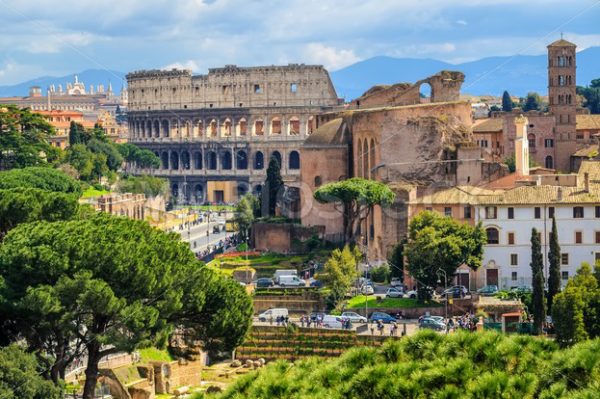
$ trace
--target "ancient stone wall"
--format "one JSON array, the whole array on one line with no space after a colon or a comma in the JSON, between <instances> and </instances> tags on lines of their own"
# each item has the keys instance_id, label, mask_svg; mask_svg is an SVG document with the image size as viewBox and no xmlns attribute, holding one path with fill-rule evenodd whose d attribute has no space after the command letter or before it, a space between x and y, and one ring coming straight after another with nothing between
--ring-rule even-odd
<instances>
[{"instance_id":1,"label":"ancient stone wall","mask_svg":"<svg viewBox=\"0 0 600 399\"><path fill-rule=\"evenodd\" d=\"M297 243L308 240L314 235L323 238L325 230L324 226L315 226L309 227L288 223L255 223L252 228L252 237L253 246L256 250L263 251L268 251L285 254L301 249L297 247Z\"/></svg>"}]
</instances>

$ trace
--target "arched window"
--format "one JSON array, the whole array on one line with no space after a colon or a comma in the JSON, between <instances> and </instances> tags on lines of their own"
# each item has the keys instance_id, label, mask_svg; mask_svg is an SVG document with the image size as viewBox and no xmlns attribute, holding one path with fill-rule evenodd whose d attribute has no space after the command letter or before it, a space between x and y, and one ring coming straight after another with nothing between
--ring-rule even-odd
<instances>
[{"instance_id":1,"label":"arched window","mask_svg":"<svg viewBox=\"0 0 600 399\"><path fill-rule=\"evenodd\" d=\"M553 169L554 167L553 161L553 157L549 155L545 157L545 167L549 169Z\"/></svg>"},{"instance_id":2,"label":"arched window","mask_svg":"<svg viewBox=\"0 0 600 399\"><path fill-rule=\"evenodd\" d=\"M289 162L288 160L289 165L289 169L300 169L300 156L298 152L299 151L291 151L289 155Z\"/></svg>"},{"instance_id":3,"label":"arched window","mask_svg":"<svg viewBox=\"0 0 600 399\"><path fill-rule=\"evenodd\" d=\"M196 152L194 152L193 157L194 165L194 169L198 170L202 169L202 153L198 151Z\"/></svg>"},{"instance_id":4,"label":"arched window","mask_svg":"<svg viewBox=\"0 0 600 399\"><path fill-rule=\"evenodd\" d=\"M159 122L158 120L154 122L154 137L158 138L160 133L160 127Z\"/></svg>"},{"instance_id":5,"label":"arched window","mask_svg":"<svg viewBox=\"0 0 600 399\"><path fill-rule=\"evenodd\" d=\"M254 187L254 193L257 194L261 194L262 190L262 186L263 185L259 184Z\"/></svg>"},{"instance_id":6,"label":"arched window","mask_svg":"<svg viewBox=\"0 0 600 399\"><path fill-rule=\"evenodd\" d=\"M272 158L276 159L281 169L282 163L282 159L281 155L279 151L273 151L271 154L271 158Z\"/></svg>"},{"instance_id":7,"label":"arched window","mask_svg":"<svg viewBox=\"0 0 600 399\"><path fill-rule=\"evenodd\" d=\"M152 137L152 123L151 121L147 121L146 124L146 128L144 134L145 132L145 137L149 138Z\"/></svg>"},{"instance_id":8,"label":"arched window","mask_svg":"<svg viewBox=\"0 0 600 399\"><path fill-rule=\"evenodd\" d=\"M490 227L486 229L487 241L488 244L499 244L499 233L498 229L493 227Z\"/></svg>"},{"instance_id":9,"label":"arched window","mask_svg":"<svg viewBox=\"0 0 600 399\"><path fill-rule=\"evenodd\" d=\"M374 139L371 139L369 151L369 168L368 175L370 180L372 177L373 169L374 169L376 165L375 152L375 143Z\"/></svg>"},{"instance_id":10,"label":"arched window","mask_svg":"<svg viewBox=\"0 0 600 399\"><path fill-rule=\"evenodd\" d=\"M178 197L179 193L179 187L177 183L174 183L172 186L172 196L176 198Z\"/></svg>"},{"instance_id":11,"label":"arched window","mask_svg":"<svg viewBox=\"0 0 600 399\"><path fill-rule=\"evenodd\" d=\"M254 169L259 170L263 169L264 167L264 156L262 152L261 151L257 151L254 156Z\"/></svg>"},{"instance_id":12,"label":"arched window","mask_svg":"<svg viewBox=\"0 0 600 399\"><path fill-rule=\"evenodd\" d=\"M194 188L194 198L196 203L202 203L204 198L203 199L204 191L203 186L200 184L196 184Z\"/></svg>"},{"instance_id":13,"label":"arched window","mask_svg":"<svg viewBox=\"0 0 600 399\"><path fill-rule=\"evenodd\" d=\"M207 154L207 169L212 170L216 170L217 168L217 157L215 152L213 151L209 151Z\"/></svg>"},{"instance_id":14,"label":"arched window","mask_svg":"<svg viewBox=\"0 0 600 399\"><path fill-rule=\"evenodd\" d=\"M181 160L183 169L188 170L191 168L190 157L189 152L187 151L183 151L181 154Z\"/></svg>"},{"instance_id":15,"label":"arched window","mask_svg":"<svg viewBox=\"0 0 600 399\"><path fill-rule=\"evenodd\" d=\"M227 170L231 170L232 168L232 158L231 151L227 150L221 154L221 165L222 169Z\"/></svg>"},{"instance_id":16,"label":"arched window","mask_svg":"<svg viewBox=\"0 0 600 399\"><path fill-rule=\"evenodd\" d=\"M364 139L363 146L361 154L359 159L361 159L363 164L363 173L362 177L366 179L367 177L368 179L369 170L368 157L369 151L368 144L368 140Z\"/></svg>"},{"instance_id":17,"label":"arched window","mask_svg":"<svg viewBox=\"0 0 600 399\"><path fill-rule=\"evenodd\" d=\"M356 153L357 167L357 176L362 178L363 174L363 165L361 156L362 152L362 141L360 138L357 143L356 149Z\"/></svg>"},{"instance_id":18,"label":"arched window","mask_svg":"<svg viewBox=\"0 0 600 399\"><path fill-rule=\"evenodd\" d=\"M530 149L534 150L536 147L536 135L532 133L528 134L528 145Z\"/></svg>"},{"instance_id":19,"label":"arched window","mask_svg":"<svg viewBox=\"0 0 600 399\"><path fill-rule=\"evenodd\" d=\"M174 170L178 170L179 168L179 156L177 152L176 151L172 151L170 157L171 165L171 169Z\"/></svg>"},{"instance_id":20,"label":"arched window","mask_svg":"<svg viewBox=\"0 0 600 399\"><path fill-rule=\"evenodd\" d=\"M242 170L244 170L248 168L248 159L246 151L242 150L238 150L236 154L236 168Z\"/></svg>"},{"instance_id":21,"label":"arched window","mask_svg":"<svg viewBox=\"0 0 600 399\"><path fill-rule=\"evenodd\" d=\"M281 119L277 117L276 117L272 119L271 124L271 134L276 135L280 135L281 133Z\"/></svg>"},{"instance_id":22,"label":"arched window","mask_svg":"<svg viewBox=\"0 0 600 399\"><path fill-rule=\"evenodd\" d=\"M245 118L241 118L238 125L239 127L239 135L242 136L246 136L247 134L247 122Z\"/></svg>"},{"instance_id":23,"label":"arched window","mask_svg":"<svg viewBox=\"0 0 600 399\"><path fill-rule=\"evenodd\" d=\"M204 124L202 120L199 120L197 123L197 137L201 137L203 134Z\"/></svg>"},{"instance_id":24,"label":"arched window","mask_svg":"<svg viewBox=\"0 0 600 399\"><path fill-rule=\"evenodd\" d=\"M289 134L292 135L298 135L300 132L300 121L298 117L291 117L289 121Z\"/></svg>"},{"instance_id":25,"label":"arched window","mask_svg":"<svg viewBox=\"0 0 600 399\"><path fill-rule=\"evenodd\" d=\"M419 98L420 96L419 102L422 103L429 103L431 102L432 94L433 90L430 84L426 82L423 82L419 88Z\"/></svg>"},{"instance_id":26,"label":"arched window","mask_svg":"<svg viewBox=\"0 0 600 399\"><path fill-rule=\"evenodd\" d=\"M209 136L212 137L216 137L217 135L217 121L213 119L210 123L209 128Z\"/></svg>"},{"instance_id":27,"label":"arched window","mask_svg":"<svg viewBox=\"0 0 600 399\"><path fill-rule=\"evenodd\" d=\"M162 153L161 157L162 169L168 169L169 167L169 155L166 151Z\"/></svg>"},{"instance_id":28,"label":"arched window","mask_svg":"<svg viewBox=\"0 0 600 399\"><path fill-rule=\"evenodd\" d=\"M315 176L314 181L315 188L316 187L320 187L322 184L322 180L321 176Z\"/></svg>"},{"instance_id":29,"label":"arched window","mask_svg":"<svg viewBox=\"0 0 600 399\"><path fill-rule=\"evenodd\" d=\"M259 119L255 121L254 126L254 135L264 135L264 123L262 119Z\"/></svg>"},{"instance_id":30,"label":"arched window","mask_svg":"<svg viewBox=\"0 0 600 399\"><path fill-rule=\"evenodd\" d=\"M231 133L232 125L231 121L228 117L227 119L225 119L221 128L221 135L225 137L227 137L231 136Z\"/></svg>"}]
</instances>

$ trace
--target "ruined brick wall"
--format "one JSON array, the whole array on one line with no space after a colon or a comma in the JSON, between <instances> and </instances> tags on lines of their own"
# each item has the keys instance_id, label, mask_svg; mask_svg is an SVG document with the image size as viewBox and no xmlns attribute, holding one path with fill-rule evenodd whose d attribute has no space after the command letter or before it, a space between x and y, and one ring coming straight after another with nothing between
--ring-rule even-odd
<instances>
[{"instance_id":1,"label":"ruined brick wall","mask_svg":"<svg viewBox=\"0 0 600 399\"><path fill-rule=\"evenodd\" d=\"M321 238L325 237L325 227L321 225L313 226L305 226L289 223L255 223L252 228L252 238L254 249L261 251L270 251L280 253L290 253L300 249L297 244L301 242L310 239L314 234Z\"/></svg>"},{"instance_id":2,"label":"ruined brick wall","mask_svg":"<svg viewBox=\"0 0 600 399\"><path fill-rule=\"evenodd\" d=\"M157 394L173 393L176 388L184 386L199 386L201 383L201 375L202 369L205 363L205 357L202 356L196 360L184 360L168 362L153 362L156 391Z\"/></svg>"}]
</instances>

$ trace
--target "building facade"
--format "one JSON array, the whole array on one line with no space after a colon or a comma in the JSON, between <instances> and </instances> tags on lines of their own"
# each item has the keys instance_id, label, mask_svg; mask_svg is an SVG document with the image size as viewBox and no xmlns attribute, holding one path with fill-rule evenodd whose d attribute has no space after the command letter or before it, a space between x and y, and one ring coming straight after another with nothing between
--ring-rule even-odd
<instances>
[{"instance_id":1,"label":"building facade","mask_svg":"<svg viewBox=\"0 0 600 399\"><path fill-rule=\"evenodd\" d=\"M298 180L301 162L299 148L316 127L316 115L338 105L337 96L327 71L321 66L291 64L287 66L241 67L230 65L223 68L210 69L207 75L192 76L191 71L183 70L134 72L127 75L129 103L128 107L129 141L154 152L161 160L161 168L150 173L169 179L173 196L178 203L233 202L247 191L260 192L266 176L266 169L271 158L275 158L280 162L283 179L287 183ZM133 170L139 173L147 173L151 171Z\"/></svg>"}]
</instances>

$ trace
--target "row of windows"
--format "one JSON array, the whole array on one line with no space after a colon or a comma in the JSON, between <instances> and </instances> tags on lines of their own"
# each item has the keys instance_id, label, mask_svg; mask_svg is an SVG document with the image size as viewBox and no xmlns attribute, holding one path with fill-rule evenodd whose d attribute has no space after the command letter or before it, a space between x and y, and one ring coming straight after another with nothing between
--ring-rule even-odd
<instances>
[{"instance_id":1,"label":"row of windows","mask_svg":"<svg viewBox=\"0 0 600 399\"><path fill-rule=\"evenodd\" d=\"M495 226L486 228L487 243L489 244L496 245L500 243L499 236L499 231ZM584 244L583 231L574 231L574 244ZM507 232L507 245L515 245L515 232ZM594 244L600 244L600 231L594 231ZM551 232L548 235L548 243L551 239ZM541 242L541 232L538 232L539 236Z\"/></svg>"},{"instance_id":2,"label":"row of windows","mask_svg":"<svg viewBox=\"0 0 600 399\"><path fill-rule=\"evenodd\" d=\"M498 211L497 207L493 206L485 207L485 219L498 219ZM582 206L576 206L572 208L572 212L573 218L585 218L585 208ZM541 219L542 215L541 207L534 207L533 212L533 217L536 219ZM514 219L514 207L507 207L507 219ZM554 217L555 213L555 207L547 207L548 214L548 218ZM595 206L595 217L600 219L600 206ZM450 209L449 207L444 209Z\"/></svg>"},{"instance_id":3,"label":"row of windows","mask_svg":"<svg viewBox=\"0 0 600 399\"><path fill-rule=\"evenodd\" d=\"M260 84L251 84L250 86L255 94L259 94L263 93L264 86ZM227 95L231 93L232 85L222 85L221 90L223 95ZM298 90L298 83L290 83L288 87L290 93L296 93ZM159 91L167 91L167 88L155 88L154 91L154 96L157 97L159 96ZM132 89L130 93L132 99L135 98L136 91ZM177 92L177 87L172 87L171 91L174 96ZM195 91L197 95L200 90L200 86L195 86ZM140 89L140 92L143 96L145 93L145 89ZM243 85L238 85L241 87Z\"/></svg>"},{"instance_id":4,"label":"row of windows","mask_svg":"<svg viewBox=\"0 0 600 399\"><path fill-rule=\"evenodd\" d=\"M168 152L164 151L160 156L158 152L154 152L161 160L161 166L163 170L169 169L174 170L184 169L185 170L193 169L200 170L205 166L207 170L216 170L219 158L222 170L231 170L233 167L232 151L223 151L219 154L213 151L204 152L205 162L203 162L203 153L199 151L194 152L191 157L189 151L182 151L180 156L177 151ZM235 151L235 169L244 170L248 169L248 155L246 151L242 150ZM295 170L300 169L300 156L299 152L294 150L289 153L288 160L288 169ZM254 156L253 168L257 170L262 170L265 166L264 154L260 151L255 151ZM282 158L279 151L274 151L270 156L278 161L279 165L282 165Z\"/></svg>"},{"instance_id":5,"label":"row of windows","mask_svg":"<svg viewBox=\"0 0 600 399\"><path fill-rule=\"evenodd\" d=\"M562 271L561 274L561 279L565 281L567 281L569 278L569 272L567 271ZM518 281L518 272L514 271L512 272L511 273L511 281Z\"/></svg>"}]
</instances>

